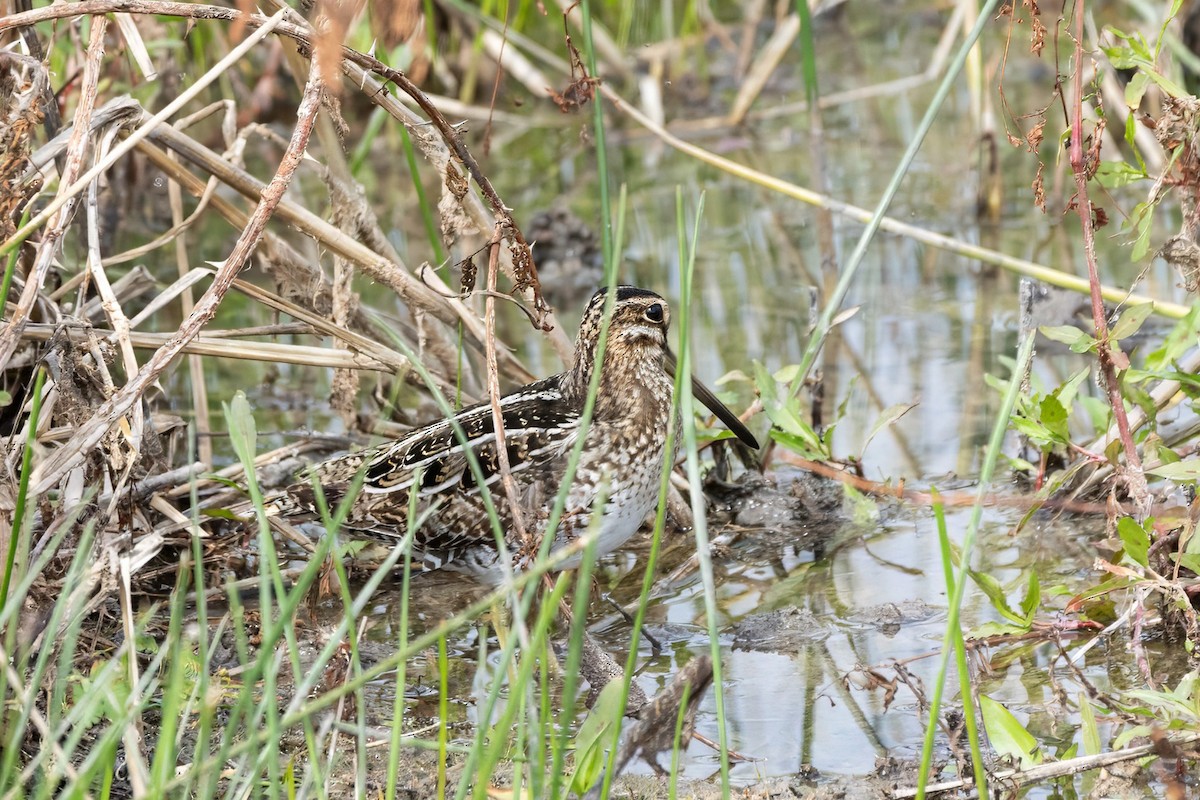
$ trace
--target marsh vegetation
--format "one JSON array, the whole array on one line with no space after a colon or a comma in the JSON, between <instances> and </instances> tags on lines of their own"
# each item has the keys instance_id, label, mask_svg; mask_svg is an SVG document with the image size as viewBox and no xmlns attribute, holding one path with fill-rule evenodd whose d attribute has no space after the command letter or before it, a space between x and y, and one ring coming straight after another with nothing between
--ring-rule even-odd
<instances>
[{"instance_id":1,"label":"marsh vegetation","mask_svg":"<svg viewBox=\"0 0 1200 800\"><path fill-rule=\"evenodd\" d=\"M814 0L810 3L394 1L220 6L152 0L83 0L70 4L14 4L0 21L0 668L0 797L968 797L1194 797L1199 791L1197 440L1200 177L1199 3ZM413 562L409 536L390 546L342 530L348 507L313 487L315 524L288 525L271 506L310 464L387 441L569 365L579 316L596 287L646 286L669 300L679 364L718 392L764 446L755 452L680 391L680 458L655 513L627 546L567 573L543 556L495 586ZM411 507L408 531L439 511Z\"/></svg>"}]
</instances>

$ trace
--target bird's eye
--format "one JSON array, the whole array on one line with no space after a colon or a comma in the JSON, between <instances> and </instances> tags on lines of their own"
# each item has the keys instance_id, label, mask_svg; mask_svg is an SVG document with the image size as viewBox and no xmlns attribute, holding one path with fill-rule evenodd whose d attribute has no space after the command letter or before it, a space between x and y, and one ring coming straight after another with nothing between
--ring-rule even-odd
<instances>
[{"instance_id":1,"label":"bird's eye","mask_svg":"<svg viewBox=\"0 0 1200 800\"><path fill-rule=\"evenodd\" d=\"M646 308L645 313L645 317L650 321L657 324L662 323L664 319L664 308L662 304L658 303L655 303Z\"/></svg>"}]
</instances>

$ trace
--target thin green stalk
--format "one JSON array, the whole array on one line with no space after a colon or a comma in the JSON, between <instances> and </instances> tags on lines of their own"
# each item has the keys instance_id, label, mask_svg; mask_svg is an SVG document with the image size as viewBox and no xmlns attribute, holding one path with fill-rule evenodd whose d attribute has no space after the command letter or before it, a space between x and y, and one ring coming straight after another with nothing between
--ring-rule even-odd
<instances>
[{"instance_id":1,"label":"thin green stalk","mask_svg":"<svg viewBox=\"0 0 1200 800\"><path fill-rule=\"evenodd\" d=\"M553 739L551 767L550 771L551 781L549 798L560 797L564 775L564 761L577 707L577 698L584 637L586 633L586 615L589 604L592 572L594 560L585 558L578 573L572 607L572 616L568 632L568 649L565 663L562 693L563 703L559 717L560 723L558 736Z\"/></svg>"},{"instance_id":2,"label":"thin green stalk","mask_svg":"<svg viewBox=\"0 0 1200 800\"><path fill-rule=\"evenodd\" d=\"M597 163L597 174L601 215L601 239L603 260L607 276L611 264L615 269L615 254L613 246L613 228L609 192L605 129L603 121L603 109L598 97L593 102L593 134ZM591 6L590 0L580 0L584 54L589 74L595 77L598 73L593 40Z\"/></svg>"},{"instance_id":3,"label":"thin green stalk","mask_svg":"<svg viewBox=\"0 0 1200 800\"><path fill-rule=\"evenodd\" d=\"M957 626L950 630L953 636L957 671L963 705L964 720L971 752L973 772L978 795L982 797L988 797L986 773L981 751L974 699L971 690L969 670L964 639L961 628ZM932 489L933 511L937 527L939 543L943 566L943 575L948 595L953 595L954 582L952 550L947 528L944 505L937 490Z\"/></svg>"},{"instance_id":4,"label":"thin green stalk","mask_svg":"<svg viewBox=\"0 0 1200 800\"><path fill-rule=\"evenodd\" d=\"M200 535L198 483L194 474L189 480L189 501L192 512L190 536L191 551L193 563L193 582L196 589L195 598L197 623L196 630L197 655L200 665L197 691L202 700L196 731L197 751L206 748L209 742L217 705L209 702L209 684L212 672L211 658L213 654L209 649L209 640L207 594L204 578L204 564L202 540ZM189 463L196 463L196 432L194 421L188 424L187 441ZM190 773L189 780L183 791L184 796L193 797Z\"/></svg>"},{"instance_id":5,"label":"thin green stalk","mask_svg":"<svg viewBox=\"0 0 1200 800\"><path fill-rule=\"evenodd\" d=\"M283 581L282 570L265 510L265 498L258 483L254 467L256 451L256 426L252 411L244 394L239 390L229 404L223 404L232 447L244 468L247 489L252 501L258 526L258 538L260 558L259 587L259 613L264 621L273 619L273 603L283 604L289 597ZM282 762L279 748L283 738L283 730L279 728L279 711L277 703L265 703L267 726L274 736L258 758L258 767L265 761L269 777L268 796L275 799L283 782L280 770ZM280 619L293 680L299 682L305 673L300 658L300 650L292 616L280 614ZM305 736L311 765L319 770L320 754L314 730L306 723ZM264 697L275 697L277 677L273 669L263 673ZM270 650L260 649L258 659L263 659Z\"/></svg>"},{"instance_id":6,"label":"thin green stalk","mask_svg":"<svg viewBox=\"0 0 1200 800\"><path fill-rule=\"evenodd\" d=\"M74 653L64 646L74 644L83 621L77 597L74 593L63 593L53 605L46 629L52 631L60 630L67 619L63 650L59 652L59 672L56 676L52 696L59 704L47 708L47 713L56 730L65 727L58 715L65 706L66 685L72 669ZM12 718L6 721L3 733L0 766L0 776L5 776L4 783L19 772L17 760L21 752L21 741L24 737L38 694L31 691L26 703L18 703L19 687L14 686L11 707ZM65 585L78 585L83 580L94 536L94 525L87 524L68 570ZM45 676L50 657L56 648L44 646L37 655L33 668L25 679L28 687L40 686ZM10 707L6 672L0 669L0 695L6 708ZM52 554L73 525L62 525L53 548L46 548ZM23 599L29 589L19 585L13 597ZM40 573L40 569L30 573L35 576ZM13 652L6 646L6 653Z\"/></svg>"},{"instance_id":7,"label":"thin green stalk","mask_svg":"<svg viewBox=\"0 0 1200 800\"><path fill-rule=\"evenodd\" d=\"M5 556L3 577L0 581L0 615L4 612L17 559L19 546L23 538L24 522L29 490L29 483L42 403L42 393L46 372L44 368L39 368L34 382L26 441L22 456L21 472L15 504L8 550ZM1 691L4 683L0 683Z\"/></svg>"},{"instance_id":8,"label":"thin green stalk","mask_svg":"<svg viewBox=\"0 0 1200 800\"><path fill-rule=\"evenodd\" d=\"M494 603L537 582L545 574L554 570L573 553L569 550L564 550L532 565L527 571L515 576L509 584L498 587L454 616L440 622L431 629L411 640L389 657L381 660L347 682L315 698L308 698L307 694L319 677L319 666L296 687L293 703L281 718L281 727L287 729L336 704L340 698L356 691L394 669L398 663L436 644L437 638L455 630L478 616ZM195 768L203 773L216 775L221 765L231 759L240 757L263 746L269 733L249 725L244 729L250 733L216 755L196 762ZM402 545L396 548L360 591L355 606L356 612L360 614L402 554ZM316 571L310 575L306 568L296 582L304 588L289 596L285 612L295 612L299 597L310 587ZM262 630L264 647L273 647L282 634L280 622L274 621ZM344 631L339 625L317 661L318 665L323 664ZM252 664L242 677L243 683L250 685L252 678L256 680L258 665ZM169 792L177 788L184 779L178 776L167 788Z\"/></svg>"},{"instance_id":9,"label":"thin green stalk","mask_svg":"<svg viewBox=\"0 0 1200 800\"><path fill-rule=\"evenodd\" d=\"M385 123L389 118L387 112L381 107L377 106L368 117L363 133L350 155L349 164L350 172L356 179L360 178L361 172L370 155L372 146L382 130ZM400 130L405 130L402 125Z\"/></svg>"},{"instance_id":10,"label":"thin green stalk","mask_svg":"<svg viewBox=\"0 0 1200 800\"><path fill-rule=\"evenodd\" d=\"M39 368L34 381L31 409L27 422L28 432L22 456L21 469L7 551L4 555L3 577L0 581L0 620L4 619L11 585L18 560L28 569L28 538L24 534L24 526L33 458L42 403L42 393L46 372L45 368ZM0 669L0 740L4 737L9 727L6 701L7 693L7 674ZM6 651L12 653L16 645L18 625L0 622L0 641L4 642ZM23 591L18 597L25 597ZM20 607L21 603L17 602L16 607Z\"/></svg>"},{"instance_id":11,"label":"thin green stalk","mask_svg":"<svg viewBox=\"0 0 1200 800\"><path fill-rule=\"evenodd\" d=\"M624 719L629 685L635 672L641 633L650 596L655 579L655 570L665 527L666 499L670 484L670 477L674 467L674 457L665 458L660 476L659 492L650 550L643 577L643 582L631 628L631 644L625 667L625 687L618 705L618 719ZM674 455L677 445L678 420L681 416L680 401L688 373L681 367L676 370L672 406L669 414L664 452ZM603 798L608 798L615 777L615 764L620 742L621 726L617 725L614 729L612 742L603 779L601 794ZM680 252L680 263L686 262L685 247L686 235L681 224L679 230ZM622 202L624 198L624 187L622 187Z\"/></svg>"},{"instance_id":12,"label":"thin green stalk","mask_svg":"<svg viewBox=\"0 0 1200 800\"><path fill-rule=\"evenodd\" d=\"M25 239L21 239L17 244L8 254L3 278L0 284L0 316L6 307L7 300L11 287L11 283L15 272L16 262L20 252L20 245ZM23 228L28 221L31 208L33 204L29 202L22 214L18 227Z\"/></svg>"},{"instance_id":13,"label":"thin green stalk","mask_svg":"<svg viewBox=\"0 0 1200 800\"><path fill-rule=\"evenodd\" d=\"M389 748L388 775L385 793L386 800L395 800L399 768L400 750L403 733L403 722L405 707L406 673L407 660L401 660L396 669L394 708ZM398 644L400 648L404 647L408 639L409 625L409 591L411 580L411 548L405 548L400 598ZM410 492L406 520L406 531L416 531L418 492ZM420 474L414 474L414 485L420 485Z\"/></svg>"},{"instance_id":14,"label":"thin green stalk","mask_svg":"<svg viewBox=\"0 0 1200 800\"><path fill-rule=\"evenodd\" d=\"M669 773L668 797L673 800L677 797L677 782L680 770L679 762L681 754L685 747L681 740L684 723L691 698L692 686L685 685L677 715L671 757L671 765Z\"/></svg>"},{"instance_id":15,"label":"thin green stalk","mask_svg":"<svg viewBox=\"0 0 1200 800\"><path fill-rule=\"evenodd\" d=\"M703 496L696 435L694 402L689 381L684 381L680 401L681 417L685 422L683 434L686 451L686 468L690 489L699 570L704 588L704 601L713 667L713 688L716 708L722 792L727 797L730 792L729 761L723 680L716 600L716 589L706 523L706 510ZM684 262L680 307L679 373L686 376L691 374L689 337L690 327L690 313L695 257L704 204L704 193L699 200L688 258ZM677 188L678 219L682 231L682 191Z\"/></svg>"},{"instance_id":16,"label":"thin green stalk","mask_svg":"<svg viewBox=\"0 0 1200 800\"><path fill-rule=\"evenodd\" d=\"M447 782L447 759L449 695L448 657L447 652L446 635L438 637L436 668L437 667L439 696L438 703L439 722L437 739L438 747L437 785L437 798L445 798ZM486 720L480 723L486 726Z\"/></svg>"},{"instance_id":17,"label":"thin green stalk","mask_svg":"<svg viewBox=\"0 0 1200 800\"><path fill-rule=\"evenodd\" d=\"M172 597L167 636L158 647L171 654L166 683L161 694L161 720L150 770L149 796L156 796L174 772L177 765L176 736L184 705L185 669L190 654L184 645L182 631L185 612L184 601L190 576L185 555L181 560L176 577L176 584Z\"/></svg>"},{"instance_id":18,"label":"thin green stalk","mask_svg":"<svg viewBox=\"0 0 1200 800\"><path fill-rule=\"evenodd\" d=\"M984 501L991 489L991 482L1020 388L1018 376L1023 375L1032 356L1034 337L1029 335L1019 348L1017 361L989 440L987 452L980 473L977 495L961 546L961 562L949 596L946 624L936 681L930 703L929 717L923 742L921 762L918 778L917 800L923 800L929 776L933 745L950 656L953 649L956 632L959 637L960 612L975 539L981 518Z\"/></svg>"},{"instance_id":19,"label":"thin green stalk","mask_svg":"<svg viewBox=\"0 0 1200 800\"><path fill-rule=\"evenodd\" d=\"M487 744L487 751L480 761L479 772L490 774L503 756L506 749L506 738L498 733L510 729L520 712L526 695L525 688L530 684L538 661L534 656L546 642L548 631L558 611L558 605L570 585L570 577L566 574L560 574L548 599L542 604L534 627L531 648L526 657L521 657L515 681L510 685L509 698L495 726L490 726L490 717L480 718L481 728L491 728L495 734ZM486 774L475 784L475 797L482 800L487 796Z\"/></svg>"},{"instance_id":20,"label":"thin green stalk","mask_svg":"<svg viewBox=\"0 0 1200 800\"><path fill-rule=\"evenodd\" d=\"M985 0L975 25L958 51L939 85L927 110L854 248L847 260L832 294L823 308L802 356L797 374L789 390L790 397L796 397L803 387L833 322L865 256L866 250L878 229L902 181L933 124L942 105L954 84L973 46L991 20L999 0Z\"/></svg>"},{"instance_id":21,"label":"thin green stalk","mask_svg":"<svg viewBox=\"0 0 1200 800\"><path fill-rule=\"evenodd\" d=\"M468 63L467 68L460 85L459 100L464 103L472 102L475 91L475 85L477 80L479 66L482 61L483 41L483 29L481 25L475 32L472 44L472 56ZM482 0L480 11L484 16L491 15L494 0Z\"/></svg>"},{"instance_id":22,"label":"thin green stalk","mask_svg":"<svg viewBox=\"0 0 1200 800\"><path fill-rule=\"evenodd\" d=\"M815 55L815 43L814 39L811 12L808 0L796 0L796 7L801 26L800 38L801 44L801 65L807 106L811 113L818 113L818 105L819 91Z\"/></svg>"},{"instance_id":23,"label":"thin green stalk","mask_svg":"<svg viewBox=\"0 0 1200 800\"><path fill-rule=\"evenodd\" d=\"M421 179L414 147L409 133L406 126L402 124L399 128L402 143L408 167L417 196L424 226L432 249L435 256L435 263L441 265L447 258L445 250L442 244L433 210Z\"/></svg>"}]
</instances>

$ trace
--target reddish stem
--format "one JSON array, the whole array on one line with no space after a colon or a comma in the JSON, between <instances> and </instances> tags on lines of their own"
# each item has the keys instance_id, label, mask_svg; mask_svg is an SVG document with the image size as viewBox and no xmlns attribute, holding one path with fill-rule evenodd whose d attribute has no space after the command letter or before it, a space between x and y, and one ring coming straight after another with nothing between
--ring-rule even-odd
<instances>
[{"instance_id":1,"label":"reddish stem","mask_svg":"<svg viewBox=\"0 0 1200 800\"><path fill-rule=\"evenodd\" d=\"M1138 508L1142 509L1148 501L1149 493L1119 387L1108 331L1096 258L1094 224L1087 186L1088 178L1083 139L1083 62L1084 12L1085 0L1075 0L1075 66L1073 78L1074 97L1071 107L1071 123L1069 147L1069 159L1077 187L1076 208L1080 218L1089 279L1098 358L1103 383L1117 425L1127 462L1125 473L1128 480L1131 494Z\"/></svg>"}]
</instances>

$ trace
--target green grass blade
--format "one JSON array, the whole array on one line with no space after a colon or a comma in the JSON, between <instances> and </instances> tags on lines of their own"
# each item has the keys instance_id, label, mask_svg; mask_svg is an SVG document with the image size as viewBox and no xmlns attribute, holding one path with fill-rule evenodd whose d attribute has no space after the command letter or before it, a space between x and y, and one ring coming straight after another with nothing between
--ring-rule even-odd
<instances>
[{"instance_id":1,"label":"green grass blade","mask_svg":"<svg viewBox=\"0 0 1200 800\"><path fill-rule=\"evenodd\" d=\"M1021 344L1013 371L1014 379L1010 380L989 439L987 454L981 468L976 498L961 545L961 562L949 597L945 631L937 676L930 702L929 718L923 742L919 776L917 800L923 800L928 781L934 741L950 656L954 649L955 635L962 636L959 628L961 607L975 539L981 518L984 500L991 489L991 482L1022 382L1014 377L1023 375L1032 356L1034 337L1030 336ZM969 687L963 687L964 696L969 692Z\"/></svg>"}]
</instances>

